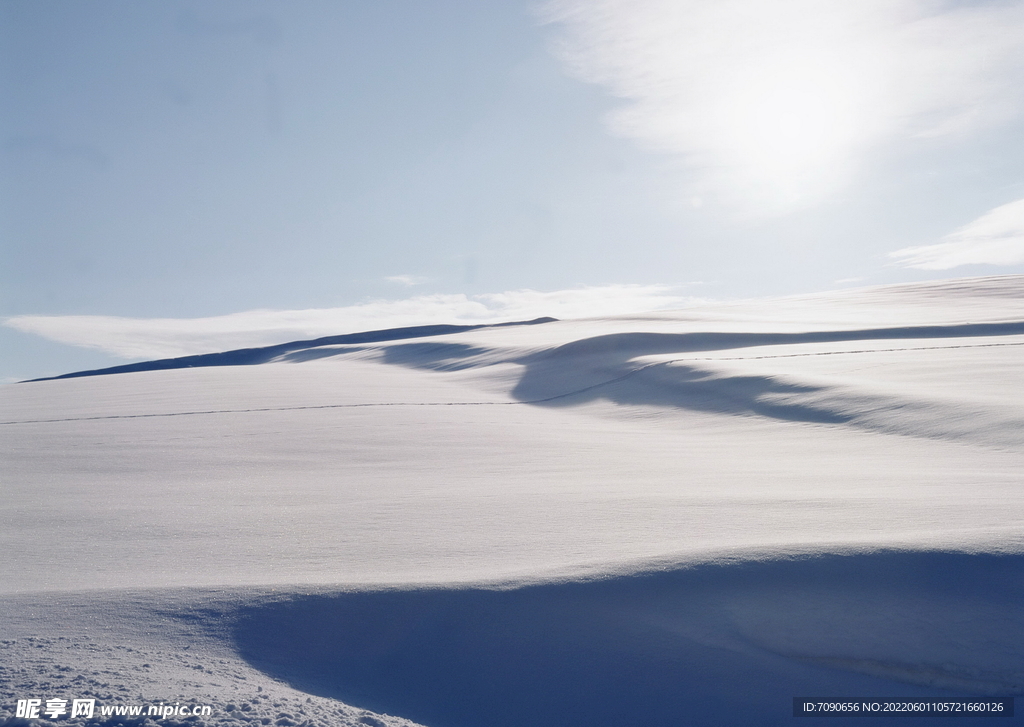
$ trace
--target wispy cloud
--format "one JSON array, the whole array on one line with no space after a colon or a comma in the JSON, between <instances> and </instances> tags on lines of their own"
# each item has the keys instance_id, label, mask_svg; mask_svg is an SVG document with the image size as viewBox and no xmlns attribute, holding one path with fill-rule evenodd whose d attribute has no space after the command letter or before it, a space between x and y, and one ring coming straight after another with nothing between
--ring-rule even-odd
<instances>
[{"instance_id":1,"label":"wispy cloud","mask_svg":"<svg viewBox=\"0 0 1024 727\"><path fill-rule=\"evenodd\" d=\"M344 333L405 326L448 323L461 324L491 323L540 317L575 318L626 314L678 307L694 300L677 295L673 287L661 285L615 285L546 292L523 290L469 296L461 294L420 296L402 300L379 300L341 308L278 311L257 310L213 317L186 319L150 319L104 316L57 316L25 315L6 319L3 325L70 345L97 349L128 359L155 359L259 346Z\"/></svg>"},{"instance_id":2,"label":"wispy cloud","mask_svg":"<svg viewBox=\"0 0 1024 727\"><path fill-rule=\"evenodd\" d=\"M546 20L562 25L557 50L575 76L604 86L626 102L608 119L614 132L680 158L697 173L700 190L783 209L815 200L844 181L861 152L893 139L966 133L1004 120L1020 111L1024 87L1024 4L1017 2L946 3L929 0L670 0L551 0L542 12Z\"/></svg>"},{"instance_id":3,"label":"wispy cloud","mask_svg":"<svg viewBox=\"0 0 1024 727\"><path fill-rule=\"evenodd\" d=\"M910 247L888 253L900 266L930 270L944 270L970 264L1013 265L1024 263L1024 198L996 208L943 238L944 242L934 245Z\"/></svg>"},{"instance_id":4,"label":"wispy cloud","mask_svg":"<svg viewBox=\"0 0 1024 727\"><path fill-rule=\"evenodd\" d=\"M410 286L420 285L428 282L431 280L425 277L402 274L403 275L386 276L384 280L406 286Z\"/></svg>"}]
</instances>

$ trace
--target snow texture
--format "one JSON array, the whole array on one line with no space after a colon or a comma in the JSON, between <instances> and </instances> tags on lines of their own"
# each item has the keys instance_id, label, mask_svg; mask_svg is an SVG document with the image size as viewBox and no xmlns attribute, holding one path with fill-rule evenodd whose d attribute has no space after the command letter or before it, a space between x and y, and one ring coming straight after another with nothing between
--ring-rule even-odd
<instances>
[{"instance_id":1,"label":"snow texture","mask_svg":"<svg viewBox=\"0 0 1024 727\"><path fill-rule=\"evenodd\" d=\"M372 725L789 725L793 698L946 700L1024 695L1024 375L1024 276L1004 276L725 304L650 314L284 347L265 363L174 368L26 383L0 387L0 553L0 726L29 723L13 716L16 699L92 697L109 704L185 702L212 705L214 714L181 724ZM1014 724L1022 718L971 718L970 723ZM861 724L863 719L837 717L802 723ZM964 718L928 718L929 723L960 724ZM112 717L93 724L144 723Z\"/></svg>"}]
</instances>

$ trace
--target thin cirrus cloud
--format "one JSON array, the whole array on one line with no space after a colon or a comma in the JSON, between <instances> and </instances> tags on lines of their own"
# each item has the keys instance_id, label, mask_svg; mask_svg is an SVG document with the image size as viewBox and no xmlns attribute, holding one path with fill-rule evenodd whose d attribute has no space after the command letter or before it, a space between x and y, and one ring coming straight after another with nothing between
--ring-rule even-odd
<instances>
[{"instance_id":1,"label":"thin cirrus cloud","mask_svg":"<svg viewBox=\"0 0 1024 727\"><path fill-rule=\"evenodd\" d=\"M945 270L968 264L1012 265L1024 263L1024 198L998 207L945 237L943 242L933 245L910 247L889 253L899 266L929 270Z\"/></svg>"},{"instance_id":2,"label":"thin cirrus cloud","mask_svg":"<svg viewBox=\"0 0 1024 727\"><path fill-rule=\"evenodd\" d=\"M672 287L661 285L613 285L548 292L520 290L484 295L444 294L420 296L402 300L384 300L337 308L281 311L255 310L213 317L186 319L152 319L82 315L60 316L24 315L9 318L2 322L8 327L74 346L96 349L127 359L157 359L260 346L359 331L441 323L478 324L530 319L539 317L576 318L628 314L677 307L695 300L674 294Z\"/></svg>"},{"instance_id":3,"label":"thin cirrus cloud","mask_svg":"<svg viewBox=\"0 0 1024 727\"><path fill-rule=\"evenodd\" d=\"M783 211L815 202L847 180L864 152L902 138L961 135L1004 122L1018 113L1024 94L1024 3L974 2L959 5L928 0L645 0L550 0L541 12L544 19L560 26L555 48L574 76L605 87L625 102L607 119L613 132L679 158L695 175L695 191L749 204L765 211Z\"/></svg>"}]
</instances>

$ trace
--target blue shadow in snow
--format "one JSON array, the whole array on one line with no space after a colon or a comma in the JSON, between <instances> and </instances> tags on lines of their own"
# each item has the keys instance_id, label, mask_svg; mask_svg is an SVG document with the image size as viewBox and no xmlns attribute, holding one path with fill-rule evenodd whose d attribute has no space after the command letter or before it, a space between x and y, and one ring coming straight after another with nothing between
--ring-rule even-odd
<instances>
[{"instance_id":1,"label":"blue shadow in snow","mask_svg":"<svg viewBox=\"0 0 1024 727\"><path fill-rule=\"evenodd\" d=\"M950 637L953 653L936 657L954 661L962 657L1006 670L1006 648L1010 648L1010 671L1024 664L1024 557L892 551L703 566L653 574L495 590L479 588L404 590L300 596L240 612L234 635L239 652L254 666L300 690L437 727L592 727L710 725L791 725L793 698L951 699L972 691L940 688L882 678L764 649L730 615L738 603L746 603L769 635L781 627L804 628L804 616L790 614L792 598L816 600L809 619L820 634L868 619L863 638L884 645L920 628L924 641ZM963 626L994 610L1005 618L979 637L963 636ZM901 663L926 659L932 644L920 643L903 653ZM899 663L889 669L894 674L936 673L930 664L917 671ZM1008 724L1013 720L976 718L970 724ZM871 719L871 724L905 724L905 720ZM828 720L829 725L864 724L840 718ZM962 724L962 720L932 719L929 723ZM935 604L935 611L921 611L920 603Z\"/></svg>"},{"instance_id":2,"label":"blue shadow in snow","mask_svg":"<svg viewBox=\"0 0 1024 727\"><path fill-rule=\"evenodd\" d=\"M262 347L141 362L94 370L75 372L57 376L30 380L39 381L136 372L201 367L252 365L263 364L286 354L293 354L296 360L308 360L321 357L316 351L308 352L304 359L294 353L327 346L350 345L445 335L485 328L540 324L555 321L555 318L538 318L533 320L483 325L436 325L398 328L332 336ZM338 351L330 351L327 355L335 355Z\"/></svg>"}]
</instances>

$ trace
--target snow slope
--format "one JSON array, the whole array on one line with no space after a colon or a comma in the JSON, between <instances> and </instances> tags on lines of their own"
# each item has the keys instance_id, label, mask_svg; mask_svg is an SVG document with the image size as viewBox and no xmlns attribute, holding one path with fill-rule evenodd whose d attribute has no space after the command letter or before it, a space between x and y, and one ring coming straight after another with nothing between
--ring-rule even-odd
<instances>
[{"instance_id":1,"label":"snow slope","mask_svg":"<svg viewBox=\"0 0 1024 727\"><path fill-rule=\"evenodd\" d=\"M187 698L219 705L210 725L266 719L331 724L415 721L427 725L789 724L793 697L923 699L1024 695L1024 374L1024 276L1003 276L698 307L649 315L478 329L418 338L288 348L268 363L138 372L27 383L0 388L3 502L0 506L0 636L8 665L34 659L28 670L0 672L1 707L98 671L96 653L108 661L107 700ZM1010 725L1021 718L971 718Z\"/></svg>"}]
</instances>

